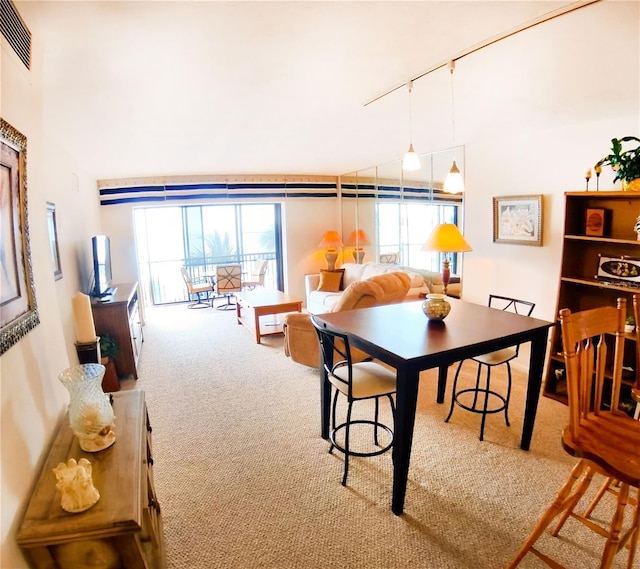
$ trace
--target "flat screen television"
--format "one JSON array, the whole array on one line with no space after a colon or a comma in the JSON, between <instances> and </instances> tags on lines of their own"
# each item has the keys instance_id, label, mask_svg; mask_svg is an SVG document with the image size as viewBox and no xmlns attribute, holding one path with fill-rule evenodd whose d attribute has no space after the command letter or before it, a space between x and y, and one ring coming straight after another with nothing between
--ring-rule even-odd
<instances>
[{"instance_id":1,"label":"flat screen television","mask_svg":"<svg viewBox=\"0 0 640 569\"><path fill-rule=\"evenodd\" d=\"M108 236L104 235L97 235L92 238L93 265L94 275L94 286L90 296L99 298L107 296L113 293L112 284L112 272L111 261L110 240Z\"/></svg>"}]
</instances>

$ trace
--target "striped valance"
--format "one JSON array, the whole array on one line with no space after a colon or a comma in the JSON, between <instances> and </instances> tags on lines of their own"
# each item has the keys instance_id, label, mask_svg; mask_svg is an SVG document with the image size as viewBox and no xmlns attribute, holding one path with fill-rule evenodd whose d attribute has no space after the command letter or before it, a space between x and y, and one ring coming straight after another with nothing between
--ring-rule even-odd
<instances>
[{"instance_id":1,"label":"striped valance","mask_svg":"<svg viewBox=\"0 0 640 569\"><path fill-rule=\"evenodd\" d=\"M234 201L251 199L262 200L273 200L297 198L337 198L338 194L337 177L318 177L275 178L241 176L236 178L228 177L221 179L196 180L192 179L134 180L102 180L98 182L100 205L135 204L155 204L191 200L201 201L218 200Z\"/></svg>"},{"instance_id":2,"label":"striped valance","mask_svg":"<svg viewBox=\"0 0 640 569\"><path fill-rule=\"evenodd\" d=\"M462 194L452 194L444 192L441 183L411 182L402 183L397 180L387 180L381 179L374 182L370 179L365 179L341 178L341 196L345 198L357 198L387 200L402 200L433 201L438 203L461 204L463 200Z\"/></svg>"}]
</instances>

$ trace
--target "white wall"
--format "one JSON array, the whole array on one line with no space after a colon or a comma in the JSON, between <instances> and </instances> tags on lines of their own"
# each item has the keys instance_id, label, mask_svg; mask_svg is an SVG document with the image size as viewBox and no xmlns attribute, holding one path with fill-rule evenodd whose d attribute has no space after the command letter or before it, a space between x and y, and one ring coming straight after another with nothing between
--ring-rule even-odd
<instances>
[{"instance_id":1,"label":"white wall","mask_svg":"<svg viewBox=\"0 0 640 569\"><path fill-rule=\"evenodd\" d=\"M564 192L585 190L585 171L609 151L610 138L640 134L640 51L638 42L640 21L640 2L602 2L524 32L460 60L455 70L456 126L459 140L466 145L465 235L474 251L463 256L463 295L465 299L486 304L489 293L507 294L536 302L535 317L553 320L555 315L562 244ZM544 201L543 248L492 243L492 196L542 193ZM614 189L612 171L606 170L601 174L600 189ZM595 175L589 185L595 191ZM622 189L617 181L615 189Z\"/></svg>"},{"instance_id":2,"label":"white wall","mask_svg":"<svg viewBox=\"0 0 640 569\"><path fill-rule=\"evenodd\" d=\"M32 71L28 71L2 38L0 72L2 77L0 96L2 117L27 138L27 183L28 213L33 271L40 324L0 357L0 418L1 440L0 487L2 508L0 525L1 537L0 566L14 569L28 566L15 543L15 533L53 432L68 402L68 394L57 379L58 372L78 362L74 346L75 339L70 298L80 286L79 267L90 253L89 236L99 224L95 185L63 151L63 146L53 132L48 132L41 91L39 86L42 70L39 65L42 46L38 44L37 32L34 28ZM46 215L46 202L55 202L63 279L55 281L50 257Z\"/></svg>"}]
</instances>

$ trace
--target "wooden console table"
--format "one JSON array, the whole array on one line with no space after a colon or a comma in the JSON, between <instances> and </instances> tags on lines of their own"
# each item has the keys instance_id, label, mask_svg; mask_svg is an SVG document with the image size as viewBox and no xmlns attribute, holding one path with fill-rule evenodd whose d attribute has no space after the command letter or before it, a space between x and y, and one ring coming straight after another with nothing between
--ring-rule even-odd
<instances>
[{"instance_id":1,"label":"wooden console table","mask_svg":"<svg viewBox=\"0 0 640 569\"><path fill-rule=\"evenodd\" d=\"M116 425L116 441L111 447L96 453L82 452L66 416L54 440L17 535L17 540L36 569L110 569L115 567L125 569L161 569L166 567L162 521L153 483L151 432L143 391L133 390L112 394ZM61 508L61 493L56 489L56 479L52 469L70 458L86 458L91 462L94 485L100 493L100 499L93 507L81 513L71 514Z\"/></svg>"}]
</instances>

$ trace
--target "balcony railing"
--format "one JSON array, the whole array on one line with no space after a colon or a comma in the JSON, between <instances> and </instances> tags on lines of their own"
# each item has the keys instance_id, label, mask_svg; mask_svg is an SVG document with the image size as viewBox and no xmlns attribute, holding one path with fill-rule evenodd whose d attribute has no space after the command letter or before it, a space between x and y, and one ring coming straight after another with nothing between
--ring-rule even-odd
<instances>
[{"instance_id":1,"label":"balcony railing","mask_svg":"<svg viewBox=\"0 0 640 569\"><path fill-rule=\"evenodd\" d=\"M275 252L265 254L253 254L218 257L204 260L198 259L181 259L143 263L139 264L140 287L145 305L155 305L189 301L186 286L181 274L181 267L185 266L194 280L210 278L214 275L216 265L241 264L243 275L249 275L255 259L265 259L269 262L265 278L265 288L276 289L276 261Z\"/></svg>"}]
</instances>

